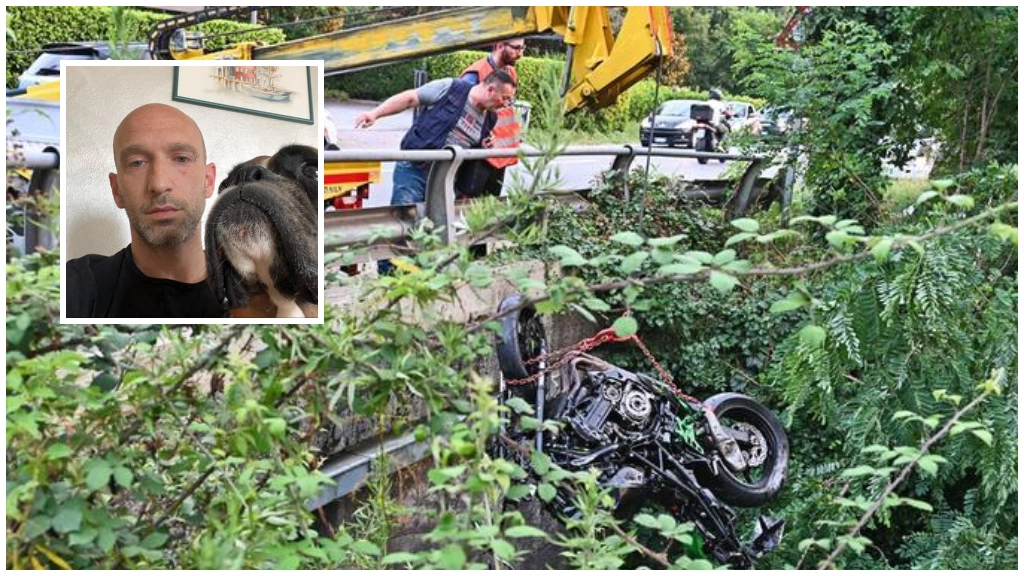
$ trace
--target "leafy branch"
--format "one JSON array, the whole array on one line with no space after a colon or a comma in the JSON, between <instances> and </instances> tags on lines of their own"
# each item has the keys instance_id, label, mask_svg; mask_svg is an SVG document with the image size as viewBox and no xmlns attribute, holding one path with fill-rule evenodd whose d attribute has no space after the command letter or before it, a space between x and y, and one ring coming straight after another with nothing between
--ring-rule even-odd
<instances>
[{"instance_id":1,"label":"leafy branch","mask_svg":"<svg viewBox=\"0 0 1024 576\"><path fill-rule=\"evenodd\" d=\"M838 544L820 565L819 569L833 568L835 560L846 550L850 542L854 541L862 530L887 502L890 495L907 479L914 468L930 469L923 464L930 450L938 441L955 432L954 428L966 414L982 403L990 394L999 394L1001 383L1005 378L1005 372L1000 369L994 374L992 379L978 386L983 392L969 403L958 410L945 424L940 430L924 441L918 449L916 455L909 459L898 475L886 485L880 494L846 535L838 540ZM927 465L931 467L936 466L935 458ZM960 431L972 428L961 424ZM917 417L927 425L927 419Z\"/></svg>"}]
</instances>

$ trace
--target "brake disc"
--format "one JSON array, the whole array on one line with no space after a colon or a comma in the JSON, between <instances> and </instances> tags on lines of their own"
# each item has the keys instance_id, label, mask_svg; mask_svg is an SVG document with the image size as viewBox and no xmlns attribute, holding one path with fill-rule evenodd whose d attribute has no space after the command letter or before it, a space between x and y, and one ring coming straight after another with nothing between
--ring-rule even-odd
<instances>
[{"instance_id":1,"label":"brake disc","mask_svg":"<svg viewBox=\"0 0 1024 576\"><path fill-rule=\"evenodd\" d=\"M750 448L744 447L743 451L746 457L747 463L749 467L755 467L764 463L768 455L768 449L767 442L763 434L758 428L751 424L744 422L736 422L730 426L735 429L740 430L748 434L750 444Z\"/></svg>"}]
</instances>

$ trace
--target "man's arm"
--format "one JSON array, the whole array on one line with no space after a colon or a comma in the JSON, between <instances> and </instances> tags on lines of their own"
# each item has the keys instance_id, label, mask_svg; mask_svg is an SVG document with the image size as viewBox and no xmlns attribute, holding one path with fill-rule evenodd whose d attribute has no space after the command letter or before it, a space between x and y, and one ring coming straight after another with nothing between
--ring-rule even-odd
<instances>
[{"instance_id":1,"label":"man's arm","mask_svg":"<svg viewBox=\"0 0 1024 576\"><path fill-rule=\"evenodd\" d=\"M408 109L419 105L419 99L416 89L410 89L397 94L390 97L372 110L357 116L355 126L358 128L367 128L373 125L377 119L399 113Z\"/></svg>"}]
</instances>

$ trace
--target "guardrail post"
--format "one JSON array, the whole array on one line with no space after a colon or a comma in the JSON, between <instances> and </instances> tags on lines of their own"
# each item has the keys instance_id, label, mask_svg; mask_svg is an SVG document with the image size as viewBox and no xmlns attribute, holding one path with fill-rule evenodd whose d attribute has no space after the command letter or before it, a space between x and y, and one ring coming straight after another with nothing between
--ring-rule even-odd
<instances>
[{"instance_id":1,"label":"guardrail post","mask_svg":"<svg viewBox=\"0 0 1024 576\"><path fill-rule=\"evenodd\" d=\"M744 216L749 212L751 204L753 200L753 191L757 178L763 170L765 161L761 156L753 159L741 179L733 196L728 202L725 208L725 215L728 220L735 219Z\"/></svg>"},{"instance_id":2,"label":"guardrail post","mask_svg":"<svg viewBox=\"0 0 1024 576\"><path fill-rule=\"evenodd\" d=\"M781 202L782 206L781 213L781 227L788 227L791 214L791 209L793 190L795 178L795 168L791 165L786 168L784 179Z\"/></svg>"},{"instance_id":3,"label":"guardrail post","mask_svg":"<svg viewBox=\"0 0 1024 576\"><path fill-rule=\"evenodd\" d=\"M447 244L455 240L454 218L455 212L455 195L454 184L457 171L462 162L462 147L446 147L452 154L452 159L433 162L427 178L425 202L425 215L441 233L442 241Z\"/></svg>"},{"instance_id":4,"label":"guardrail post","mask_svg":"<svg viewBox=\"0 0 1024 576\"><path fill-rule=\"evenodd\" d=\"M615 155L611 169L620 173L623 182L624 196L626 202L630 202L630 192L628 184L628 176L631 165L636 155L636 151L632 145L625 145L623 153Z\"/></svg>"},{"instance_id":5,"label":"guardrail post","mask_svg":"<svg viewBox=\"0 0 1024 576\"><path fill-rule=\"evenodd\" d=\"M56 242L52 231L40 224L44 217L33 202L26 206L24 234L26 254L33 253L40 247L49 249L54 247ZM51 169L34 169L29 184L29 194L36 198L48 197L52 191L56 177L56 171Z\"/></svg>"}]
</instances>

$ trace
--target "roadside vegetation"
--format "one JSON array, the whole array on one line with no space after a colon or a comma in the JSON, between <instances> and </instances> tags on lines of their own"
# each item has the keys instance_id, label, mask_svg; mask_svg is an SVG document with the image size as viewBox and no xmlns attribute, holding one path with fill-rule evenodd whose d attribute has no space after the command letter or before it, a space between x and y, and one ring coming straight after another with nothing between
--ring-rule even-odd
<instances>
[{"instance_id":1,"label":"roadside vegetation","mask_svg":"<svg viewBox=\"0 0 1024 576\"><path fill-rule=\"evenodd\" d=\"M817 8L800 52L779 51L754 25L715 26L748 41L731 51L733 82L754 95L793 107L808 123L782 142L751 144L801 172L792 218L783 226L776 208L724 222L720 209L681 200L677 183L637 170L624 183L611 176L596 185L583 212L550 205L538 195L554 186L547 164L567 139L553 90L538 90L531 139L549 156L529 163L536 178L504 203L482 201L467 219L468 234L481 240L501 231L512 245L480 261L463 248L440 245L426 225L415 230L406 272L362 283L361 313L329 305L323 326L101 326L59 324L59 252L46 251L7 263L6 332L7 566L11 568L483 568L515 563L542 544L555 547L566 567L710 568L689 527L651 510L623 522L612 515L613 499L587 474L567 474L537 454L522 465L492 457L487 447L511 408L496 404L492 380L477 369L492 354L497 315L456 323L439 311L463 286L484 288L502 279L533 295L539 312L580 314L604 328L630 309L636 322L619 324L620 333L639 332L681 387L700 395L729 389L750 394L782 416L792 447L789 478L780 498L762 511L787 520L786 538L759 568L1006 569L1017 568L1018 435L1018 197L1015 8ZM306 505L326 484L315 440L323 428L343 424L339 413L363 415L382 435L413 431L429 448L423 499L412 509L398 503L388 475L379 468L350 519L334 526ZM901 162L923 129L943 143L930 181L893 184L880 169L884 162ZM532 526L521 509L550 497L555 483L572 487L580 514L555 531ZM420 547L400 552L391 546L398 528L411 517L430 522ZM533 281L500 264L545 261L549 274ZM645 358L624 349L609 349L610 360L646 371ZM686 17L714 21L728 9L679 8ZM961 43L968 24L988 30L987 43ZM385 417L413 404L425 415L413 422ZM353 260L354 255L327 254L330 271ZM328 284L352 282L332 272Z\"/></svg>"}]
</instances>

